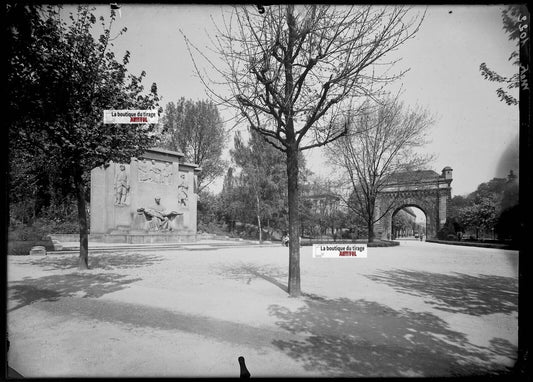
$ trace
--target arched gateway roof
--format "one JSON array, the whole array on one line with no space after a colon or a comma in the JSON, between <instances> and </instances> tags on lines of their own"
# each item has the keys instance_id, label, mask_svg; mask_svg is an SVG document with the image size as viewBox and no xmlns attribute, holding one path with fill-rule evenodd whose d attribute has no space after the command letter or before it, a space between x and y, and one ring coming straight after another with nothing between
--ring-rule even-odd
<instances>
[{"instance_id":1,"label":"arched gateway roof","mask_svg":"<svg viewBox=\"0 0 533 382\"><path fill-rule=\"evenodd\" d=\"M387 181L387 184L391 185L394 184L400 184L421 183L436 182L440 178L439 174L432 170L419 170L415 171L412 171L396 173L392 174Z\"/></svg>"}]
</instances>

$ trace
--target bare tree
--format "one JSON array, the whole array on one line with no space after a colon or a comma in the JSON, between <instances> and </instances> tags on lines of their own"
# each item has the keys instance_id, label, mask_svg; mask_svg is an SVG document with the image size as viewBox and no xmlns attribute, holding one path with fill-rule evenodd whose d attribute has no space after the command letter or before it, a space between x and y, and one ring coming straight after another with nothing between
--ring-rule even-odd
<instances>
[{"instance_id":1,"label":"bare tree","mask_svg":"<svg viewBox=\"0 0 533 382\"><path fill-rule=\"evenodd\" d=\"M401 76L404 72L388 73L395 61L385 61L384 58L416 33L423 18L418 15L410 16L407 7L394 7L306 5L276 5L267 7L261 15L253 6L236 7L225 15L222 25L217 26L217 34L212 39L212 50L223 63L216 62L195 46L184 36L198 74L210 93L222 103L236 110L242 121L261 134L268 143L285 153L288 179L289 227L290 242L288 291L291 296L300 296L299 236L300 230L298 203L298 152L327 144L346 134L351 120L358 111L358 106L364 98L376 96L383 85ZM198 55L207 61L215 78L200 70L194 55ZM224 91L216 91L215 85L224 85Z\"/></svg>"},{"instance_id":2,"label":"bare tree","mask_svg":"<svg viewBox=\"0 0 533 382\"><path fill-rule=\"evenodd\" d=\"M346 204L351 211L363 218L367 225L369 242L374 241L374 225L388 213L394 203L394 199L387 205L383 206L379 212L376 211L376 201L379 194L387 185L393 176L401 172L415 170L425 165L431 160L433 156L416 154L415 149L425 144L428 131L434 121L428 111L419 107L407 108L397 99L390 98L374 107L368 108L367 112L359 115L354 124L357 128L356 132L350 133L328 146L327 155L331 163L343 170L344 179L350 183L349 196L345 199Z\"/></svg>"}]
</instances>

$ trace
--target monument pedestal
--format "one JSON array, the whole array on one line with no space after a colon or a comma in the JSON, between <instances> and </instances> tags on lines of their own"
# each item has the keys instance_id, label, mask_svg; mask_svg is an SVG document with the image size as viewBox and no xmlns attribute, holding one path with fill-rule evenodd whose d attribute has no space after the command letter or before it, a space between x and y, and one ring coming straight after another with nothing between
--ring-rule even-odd
<instances>
[{"instance_id":1,"label":"monument pedestal","mask_svg":"<svg viewBox=\"0 0 533 382\"><path fill-rule=\"evenodd\" d=\"M146 244L157 243L171 243L192 242L196 242L196 233L187 232L175 233L162 232L134 233L130 232L128 233L112 233L103 235L103 242L108 243Z\"/></svg>"}]
</instances>

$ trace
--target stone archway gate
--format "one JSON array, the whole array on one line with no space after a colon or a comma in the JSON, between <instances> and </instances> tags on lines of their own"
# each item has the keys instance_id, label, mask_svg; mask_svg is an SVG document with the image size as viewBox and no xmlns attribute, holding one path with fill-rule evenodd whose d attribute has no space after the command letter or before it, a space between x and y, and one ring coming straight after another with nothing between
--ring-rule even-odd
<instances>
[{"instance_id":1,"label":"stone archway gate","mask_svg":"<svg viewBox=\"0 0 533 382\"><path fill-rule=\"evenodd\" d=\"M374 226L375 237L390 240L392 231L392 216L403 207L412 206L420 208L426 214L426 236L433 239L439 230L445 222L449 212L451 197L452 167L445 167L440 175L432 170L423 170L399 173L393 174L376 199L375 218L384 215Z\"/></svg>"}]
</instances>

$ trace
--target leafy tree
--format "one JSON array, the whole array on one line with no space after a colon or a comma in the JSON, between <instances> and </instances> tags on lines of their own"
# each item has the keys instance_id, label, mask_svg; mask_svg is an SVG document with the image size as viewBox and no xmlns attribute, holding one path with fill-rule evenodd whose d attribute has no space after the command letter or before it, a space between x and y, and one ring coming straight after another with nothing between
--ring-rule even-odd
<instances>
[{"instance_id":1,"label":"leafy tree","mask_svg":"<svg viewBox=\"0 0 533 382\"><path fill-rule=\"evenodd\" d=\"M519 237L519 233L521 228L521 215L520 206L517 204L503 210L499 216L494 227L499 239L517 241Z\"/></svg>"},{"instance_id":2,"label":"leafy tree","mask_svg":"<svg viewBox=\"0 0 533 382\"><path fill-rule=\"evenodd\" d=\"M453 217L456 218L459 216L460 210L470 204L470 200L466 197L461 195L457 195L453 197L452 197L450 202L449 217Z\"/></svg>"},{"instance_id":3,"label":"leafy tree","mask_svg":"<svg viewBox=\"0 0 533 382\"><path fill-rule=\"evenodd\" d=\"M48 27L42 19L41 14L43 10L41 6L32 6L19 4L6 4L6 47L8 64L7 69L7 77L6 98L8 111L7 116L9 129L8 134L10 145L8 154L9 172L9 206L11 223L32 224L42 209L49 201L50 195L43 191L48 190L51 180L62 177L55 164L50 164L46 155L22 144L17 139L15 126L26 125L33 123L26 110L26 106L30 111L39 106L40 100L35 97L32 91L28 91L28 83L32 82L36 88L38 78L34 73L34 68L38 67L43 58L39 49L37 35L44 32ZM71 185L65 181L55 183L57 193ZM33 134L40 134L37 129Z\"/></svg>"},{"instance_id":4,"label":"leafy tree","mask_svg":"<svg viewBox=\"0 0 533 382\"><path fill-rule=\"evenodd\" d=\"M360 239L368 237L367 226L366 221L363 220L360 215L352 213L352 211L348 209L346 219L347 219L346 223L346 227L349 227L349 232L352 239ZM350 201L351 197L346 200ZM346 201L344 204L347 205Z\"/></svg>"},{"instance_id":5,"label":"leafy tree","mask_svg":"<svg viewBox=\"0 0 533 382\"><path fill-rule=\"evenodd\" d=\"M182 151L187 161L200 165L202 170L198 176L198 188L200 192L222 174L227 166L221 156L227 139L223 124L216 105L209 101L204 100L194 101L181 98L175 105L172 101L166 105L162 123L163 129L162 146L168 149Z\"/></svg>"},{"instance_id":6,"label":"leafy tree","mask_svg":"<svg viewBox=\"0 0 533 382\"><path fill-rule=\"evenodd\" d=\"M481 183L476 190L465 197L461 196L456 196L452 199L449 219L454 228L455 232L464 232L465 228L475 229L478 236L480 230L491 230L494 228L500 239L510 239L517 235L520 227L519 208L519 195L518 183L512 169L507 178L494 178L487 182Z\"/></svg>"},{"instance_id":7,"label":"leafy tree","mask_svg":"<svg viewBox=\"0 0 533 382\"><path fill-rule=\"evenodd\" d=\"M506 89L499 87L496 92L499 99L509 105L514 105L518 104L517 98L511 94L512 89L515 89L519 87L519 75L518 71L509 77L503 76L492 70L485 63L480 64L480 70L483 77L487 80L502 84ZM526 14L529 14L524 5L512 4L514 5L508 5L502 12L503 29L508 34L510 42L518 40L522 31L520 31L518 26L520 18ZM511 51L509 58L513 65L518 66L520 65L519 54L518 49Z\"/></svg>"},{"instance_id":8,"label":"leafy tree","mask_svg":"<svg viewBox=\"0 0 533 382\"><path fill-rule=\"evenodd\" d=\"M414 219L413 217L403 210L399 210L393 217L392 222L392 226L396 233L396 237L400 234L411 230L413 225Z\"/></svg>"},{"instance_id":9,"label":"leafy tree","mask_svg":"<svg viewBox=\"0 0 533 382\"><path fill-rule=\"evenodd\" d=\"M466 228L470 228L476 230L476 238L479 238L479 232L494 228L497 221L497 214L498 202L495 197L479 197L474 204L463 208L460 212L460 219Z\"/></svg>"},{"instance_id":10,"label":"leafy tree","mask_svg":"<svg viewBox=\"0 0 533 382\"><path fill-rule=\"evenodd\" d=\"M300 214L301 230L302 236L315 236L315 231L314 229L317 224L316 220L316 216L313 211L312 207L312 203L310 199L303 197L300 201Z\"/></svg>"},{"instance_id":11,"label":"leafy tree","mask_svg":"<svg viewBox=\"0 0 533 382\"><path fill-rule=\"evenodd\" d=\"M197 211L198 215L198 231L206 231L208 232L216 230L216 226L222 219L222 214L223 212L221 204L221 198L217 195L215 195L210 192L204 190L199 192L198 199Z\"/></svg>"},{"instance_id":12,"label":"leafy tree","mask_svg":"<svg viewBox=\"0 0 533 382\"><path fill-rule=\"evenodd\" d=\"M117 61L113 52L108 49L112 46L111 27L116 15L112 9L108 26L102 16L99 20L105 31L97 38L93 36L92 29L98 21L88 6L79 6L76 13L70 13L69 22L61 21L59 5L45 7L20 5L8 6L8 14L32 16L25 21L15 17L10 21L8 37L9 42L7 91L11 118L9 122L10 141L16 150L22 150L53 163L65 176L64 181L70 181L77 199L80 240L79 269L88 269L88 241L86 177L92 168L113 162L129 162L131 157L140 156L146 148L155 145L154 125L103 125L103 109L155 109L158 105L157 87L154 83L149 94L143 95L142 79L145 71L138 76L128 75L126 68L130 55L127 51L121 62ZM125 27L119 34L126 32Z\"/></svg>"},{"instance_id":13,"label":"leafy tree","mask_svg":"<svg viewBox=\"0 0 533 382\"><path fill-rule=\"evenodd\" d=\"M502 193L501 201L501 205L500 207L502 211L513 207L519 204L519 185L515 175L511 169L508 178Z\"/></svg>"},{"instance_id":14,"label":"leafy tree","mask_svg":"<svg viewBox=\"0 0 533 382\"><path fill-rule=\"evenodd\" d=\"M306 226L312 235L321 235L328 234L328 228L332 237L336 238L337 231L341 226L345 220L345 216L340 209L340 197L331 190L331 181L315 176L312 182L302 186L304 196L301 196L308 206L304 206L300 208L301 214L302 226ZM314 199L314 203L310 201Z\"/></svg>"},{"instance_id":15,"label":"leafy tree","mask_svg":"<svg viewBox=\"0 0 533 382\"><path fill-rule=\"evenodd\" d=\"M68 220L77 226L77 209L71 207L76 205L75 191L68 179L68 175L65 169L50 161L43 153L30 152L16 145L12 145L8 153L9 161L9 179L10 183L9 190L10 201L9 205L10 229L16 229L20 226L32 226L38 219L42 219L45 215L54 216L53 221ZM89 192L87 183L86 192ZM58 232L52 230L49 232Z\"/></svg>"},{"instance_id":16,"label":"leafy tree","mask_svg":"<svg viewBox=\"0 0 533 382\"><path fill-rule=\"evenodd\" d=\"M336 209L331 210L326 217L326 224L330 230L332 236L335 241L338 236L338 230L342 228L344 223L346 220L346 214L342 210Z\"/></svg>"},{"instance_id":17,"label":"leafy tree","mask_svg":"<svg viewBox=\"0 0 533 382\"><path fill-rule=\"evenodd\" d=\"M383 205L380 212L376 212L376 203L378 196L390 182L391 177L401 172L414 170L428 163L431 157L416 154L414 150L425 143L425 138L433 121L427 110L418 107L414 108L408 108L396 99L388 99L378 104L376 111L370 107L366 113L362 114L354 121L354 125L358 127L358 131L341 138L329 146L327 153L330 162L342 170L343 183L348 183L350 187L349 198L345 200L348 207L352 212L358 215L366 222L369 242L374 242L374 225L384 217L391 209L394 203L393 198L388 205Z\"/></svg>"},{"instance_id":18,"label":"leafy tree","mask_svg":"<svg viewBox=\"0 0 533 382\"><path fill-rule=\"evenodd\" d=\"M509 174L503 190L501 194L500 202L498 210L499 212L497 221L494 227L499 239L506 239L516 241L518 238L521 228L522 221L519 200L519 187L516 175L511 170Z\"/></svg>"},{"instance_id":19,"label":"leafy tree","mask_svg":"<svg viewBox=\"0 0 533 382\"><path fill-rule=\"evenodd\" d=\"M479 184L476 190L468 195L467 199L474 203L482 198L494 198L502 200L501 199L507 183L505 178L493 178L492 180Z\"/></svg>"},{"instance_id":20,"label":"leafy tree","mask_svg":"<svg viewBox=\"0 0 533 382\"><path fill-rule=\"evenodd\" d=\"M378 91L377 82L385 83L399 77L381 68L391 66L383 58L413 36L420 26L416 18L408 19L408 9L401 7L337 7L326 5L289 5L270 5L262 14L258 14L255 7L235 7L224 24L218 28L213 48L223 63L214 62L185 38L194 61L193 49L210 63L210 69L219 79L207 78L203 72L197 71L213 96L236 111L245 123L264 136L270 144L284 153L288 180L289 228L290 237L288 291L291 296L301 296L299 238L300 234L299 199L299 152L324 145L346 134L352 115L356 112L359 99L375 95ZM222 83L226 88L218 93L212 83ZM377 70L377 64L383 65Z\"/></svg>"},{"instance_id":21,"label":"leafy tree","mask_svg":"<svg viewBox=\"0 0 533 382\"><path fill-rule=\"evenodd\" d=\"M237 133L234 140L234 149L230 153L237 166L242 169L241 185L244 189L244 195L248 195L248 198L251 210L255 211L256 221L258 227L259 237L259 241L262 242L262 221L273 216L275 213L280 211L286 199L285 194L287 179L286 173L283 164L283 154L267 143L261 135L254 130L250 130L250 138L247 145L243 142L241 135Z\"/></svg>"},{"instance_id":22,"label":"leafy tree","mask_svg":"<svg viewBox=\"0 0 533 382\"><path fill-rule=\"evenodd\" d=\"M235 171L235 167L229 167L225 176L222 190L220 196L223 209L223 219L227 226L229 232L234 230L236 221L239 220L243 221L243 214L248 211L244 202L244 197L240 181L240 177L234 175Z\"/></svg>"}]
</instances>

